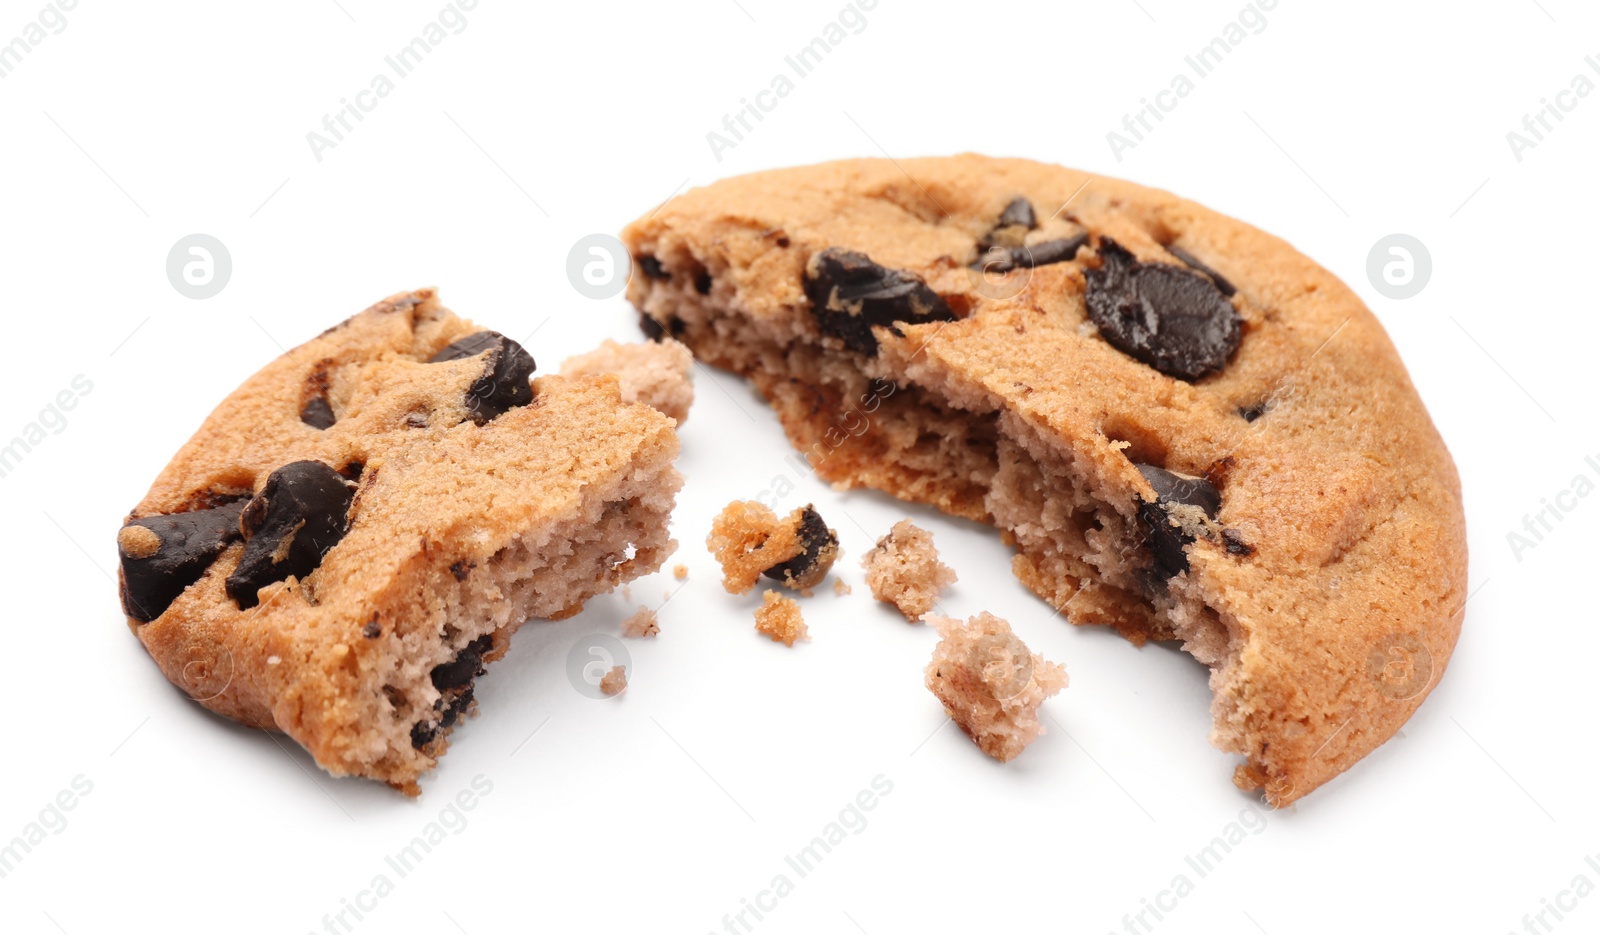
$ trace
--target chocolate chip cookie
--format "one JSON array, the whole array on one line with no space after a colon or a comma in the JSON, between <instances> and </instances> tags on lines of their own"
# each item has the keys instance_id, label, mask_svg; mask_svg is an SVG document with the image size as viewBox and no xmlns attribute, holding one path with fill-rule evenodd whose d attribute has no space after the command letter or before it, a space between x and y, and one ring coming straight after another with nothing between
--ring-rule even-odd
<instances>
[{"instance_id":1,"label":"chocolate chip cookie","mask_svg":"<svg viewBox=\"0 0 1600 935\"><path fill-rule=\"evenodd\" d=\"M1111 625L1133 641L1176 640L1212 669L1216 745L1244 757L1234 781L1284 806L1339 774L1398 731L1442 674L1458 635L1467 586L1464 523L1456 469L1381 325L1347 286L1279 239L1168 193L1031 161L965 156L900 161L856 160L735 177L682 195L623 233L642 270L629 287L647 333L674 335L705 361L751 378L820 476L842 486L868 486L1002 528L1019 578L1074 623ZM1410 671L1400 692L1387 677L1397 647Z\"/></svg>"},{"instance_id":2,"label":"chocolate chip cookie","mask_svg":"<svg viewBox=\"0 0 1600 935\"><path fill-rule=\"evenodd\" d=\"M671 464L679 449L672 419L643 404L623 403L614 374L530 379L536 361L514 340L456 317L424 290L388 298L270 363L223 401L165 469L119 530L121 597L130 628L171 681L209 709L252 726L287 732L332 774L373 777L415 796L463 716L474 712L474 681L507 650L511 634L529 617L560 618L576 613L588 598L658 568L674 549L666 524L681 479Z\"/></svg>"}]
</instances>

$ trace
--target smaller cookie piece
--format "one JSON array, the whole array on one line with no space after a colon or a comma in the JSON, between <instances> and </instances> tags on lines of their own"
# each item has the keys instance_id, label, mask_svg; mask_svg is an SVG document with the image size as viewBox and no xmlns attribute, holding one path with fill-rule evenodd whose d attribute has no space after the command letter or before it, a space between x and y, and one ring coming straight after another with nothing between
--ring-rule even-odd
<instances>
[{"instance_id":1,"label":"smaller cookie piece","mask_svg":"<svg viewBox=\"0 0 1600 935\"><path fill-rule=\"evenodd\" d=\"M836 578L833 588L834 592L837 596L845 596L853 593L853 588L841 578Z\"/></svg>"},{"instance_id":2,"label":"smaller cookie piece","mask_svg":"<svg viewBox=\"0 0 1600 935\"><path fill-rule=\"evenodd\" d=\"M985 753L1005 763L1016 757L1030 742L1045 732L1037 716L1041 703L1067 686L1068 678L1064 668L1030 651L1012 631L1007 622L988 613L981 613L965 623L952 618L928 617L942 637L926 670L926 685L944 705L947 713Z\"/></svg>"},{"instance_id":3,"label":"smaller cookie piece","mask_svg":"<svg viewBox=\"0 0 1600 935\"><path fill-rule=\"evenodd\" d=\"M896 524L862 560L867 582L876 600L894 605L909 621L915 622L933 609L940 590L957 580L956 573L938 560L931 533L916 526L908 518Z\"/></svg>"},{"instance_id":4,"label":"smaller cookie piece","mask_svg":"<svg viewBox=\"0 0 1600 935\"><path fill-rule=\"evenodd\" d=\"M684 564L679 564L674 566L673 571L674 578L678 580L683 580L687 579L689 572L688 566Z\"/></svg>"},{"instance_id":5,"label":"smaller cookie piece","mask_svg":"<svg viewBox=\"0 0 1600 935\"><path fill-rule=\"evenodd\" d=\"M647 638L656 636L660 633L656 613L649 608L641 606L636 612L622 622L622 632L624 637L633 638Z\"/></svg>"},{"instance_id":6,"label":"smaller cookie piece","mask_svg":"<svg viewBox=\"0 0 1600 935\"><path fill-rule=\"evenodd\" d=\"M567 377L590 376L608 372L617 375L622 398L625 403L641 402L674 419L681 425L685 422L694 397L693 385L690 379L693 365L692 352L679 341L668 339L625 345L608 339L593 351L567 359L562 365L561 374Z\"/></svg>"},{"instance_id":7,"label":"smaller cookie piece","mask_svg":"<svg viewBox=\"0 0 1600 935\"><path fill-rule=\"evenodd\" d=\"M735 501L727 506L714 520L706 545L723 568L725 589L730 593L741 594L751 589L763 575L795 590L807 590L821 582L841 553L836 532L829 527L811 505L795 510L781 520L768 508L756 501Z\"/></svg>"},{"instance_id":8,"label":"smaller cookie piece","mask_svg":"<svg viewBox=\"0 0 1600 935\"><path fill-rule=\"evenodd\" d=\"M602 693L608 697L613 697L623 692L628 686L627 674L623 666L618 665L610 669L601 679L599 686Z\"/></svg>"},{"instance_id":9,"label":"smaller cookie piece","mask_svg":"<svg viewBox=\"0 0 1600 935\"><path fill-rule=\"evenodd\" d=\"M779 592L769 589L764 592L762 606L755 611L755 629L776 642L781 642L791 648L797 640L808 639L808 629L804 622L798 603L792 599L782 596Z\"/></svg>"}]
</instances>

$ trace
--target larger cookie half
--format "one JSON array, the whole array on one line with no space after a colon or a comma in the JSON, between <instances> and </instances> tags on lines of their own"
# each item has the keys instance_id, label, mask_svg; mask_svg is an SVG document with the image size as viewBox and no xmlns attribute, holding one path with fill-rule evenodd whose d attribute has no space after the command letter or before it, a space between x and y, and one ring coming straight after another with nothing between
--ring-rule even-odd
<instances>
[{"instance_id":1,"label":"larger cookie half","mask_svg":"<svg viewBox=\"0 0 1600 935\"><path fill-rule=\"evenodd\" d=\"M1110 624L1135 642L1176 639L1212 669L1214 744L1244 757L1234 782L1284 806L1326 782L1393 735L1438 681L1458 636L1467 575L1460 485L1452 462L1382 327L1347 286L1282 241L1171 194L1029 161L966 157L848 161L729 179L683 195L624 231L641 273L629 286L647 333L676 335L705 360L751 378L820 476L843 486L866 485L1000 527L1016 549L1016 575L1076 624Z\"/></svg>"},{"instance_id":2,"label":"larger cookie half","mask_svg":"<svg viewBox=\"0 0 1600 935\"><path fill-rule=\"evenodd\" d=\"M252 726L281 730L299 742L332 774L378 778L411 794L445 749L449 731L474 708L473 687L485 664L505 654L511 634L529 617L560 618L577 612L588 598L658 568L673 549L667 521L681 479L671 464L678 451L673 420L644 405L622 402L615 375L530 378L535 362L516 342L454 316L427 289L385 300L269 364L221 403L158 478L118 533L123 601L129 625L168 678L207 708Z\"/></svg>"}]
</instances>

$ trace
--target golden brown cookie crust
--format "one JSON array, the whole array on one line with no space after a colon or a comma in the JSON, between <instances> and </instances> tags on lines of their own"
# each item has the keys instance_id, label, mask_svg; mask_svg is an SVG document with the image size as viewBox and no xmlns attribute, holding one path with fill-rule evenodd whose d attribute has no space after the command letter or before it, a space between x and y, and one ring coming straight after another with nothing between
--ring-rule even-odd
<instances>
[{"instance_id":1,"label":"golden brown cookie crust","mask_svg":"<svg viewBox=\"0 0 1600 935\"><path fill-rule=\"evenodd\" d=\"M425 362L447 344L483 330L440 307L432 289L392 296L269 364L223 401L163 471L129 518L185 511L217 496L249 494L288 461L313 460L360 475L348 531L310 574L262 587L258 606L241 610L222 587L243 549L234 543L154 621L127 623L171 681L207 708L251 726L285 731L334 775L369 775L416 795L418 779L445 749L447 728L418 748L406 740L413 723L439 720L427 706L442 694L429 684L429 668L452 661L475 638L485 663L503 656L511 633L528 618L574 614L588 597L658 568L674 548L665 523L680 479L670 464L679 450L671 419L645 406L622 403L615 376L538 378L533 403L512 408L480 426L471 421L463 400L483 361ZM309 387L326 394L337 420L324 430L298 418Z\"/></svg>"},{"instance_id":2,"label":"golden brown cookie crust","mask_svg":"<svg viewBox=\"0 0 1600 935\"><path fill-rule=\"evenodd\" d=\"M707 361L750 377L820 476L842 486L868 486L1000 527L1016 548L1017 576L1075 623L1109 624L1134 641L1176 638L1213 670L1215 745L1246 758L1236 780L1284 806L1339 774L1395 733L1438 681L1456 644L1467 590L1464 518L1456 469L1381 325L1347 286L1280 239L1169 193L1026 160L963 156L907 160L850 160L728 179L684 194L623 232L632 253L657 259L667 276L632 280L630 300ZM1243 338L1221 372L1190 382L1160 373L1107 343L1086 315L1086 271L1097 268L1106 235L1144 262L1179 265L1178 249L1231 281ZM861 251L884 266L916 274L947 301L957 320L877 329L877 355L856 354L820 331L802 284L809 260L829 246ZM1139 506L1155 497L1136 462L1200 477L1224 464L1219 534L1187 548L1188 570L1153 592L1136 579L1139 556L1127 553ZM1040 223L1027 240L1090 235L1074 260L987 278L968 268L1003 210L1019 196L1033 203Z\"/></svg>"}]
</instances>

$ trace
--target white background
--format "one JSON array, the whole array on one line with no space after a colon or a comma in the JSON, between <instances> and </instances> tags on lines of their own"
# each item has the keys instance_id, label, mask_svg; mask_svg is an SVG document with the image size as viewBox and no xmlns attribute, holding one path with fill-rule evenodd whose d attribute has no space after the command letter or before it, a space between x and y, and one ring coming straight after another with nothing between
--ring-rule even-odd
<instances>
[{"instance_id":1,"label":"white background","mask_svg":"<svg viewBox=\"0 0 1600 935\"><path fill-rule=\"evenodd\" d=\"M0 83L4 178L0 240L8 306L0 439L10 439L80 373L93 388L1 484L8 719L0 792L0 843L18 833L78 775L93 789L0 884L0 929L22 933L317 931L478 775L493 785L469 819L353 928L359 932L715 932L879 774L893 784L868 820L753 928L758 932L1115 931L1184 872L1195 885L1154 932L1511 932L1582 876L1600 885L1594 742L1597 617L1592 600L1600 497L1586 497L1538 547L1514 555L1506 536L1583 474L1600 481L1594 395L1596 325L1592 233L1600 94L1581 101L1545 142L1515 158L1505 136L1600 54L1600 15L1577 0L1450 4L1287 0L1142 143L1115 160L1105 136L1238 15L1239 0L973 4L886 0L742 142L716 160L705 137L838 15L840 0L535 5L486 0L338 146L315 160L305 137L439 13L440 0L299 0L278 4L83 2ZM330 779L290 743L213 718L166 683L125 628L115 595L113 536L125 512L214 404L261 364L388 293L433 283L458 312L528 342L544 369L604 338L637 335L625 301L584 299L566 280L566 252L582 235L616 230L682 188L736 173L839 157L962 152L1031 156L1175 190L1283 236L1354 285L1388 327L1458 461L1466 488L1474 593L1458 653L1441 686L1398 738L1292 809L1274 814L1203 880L1184 863L1254 805L1228 782L1234 760L1210 748L1206 672L1182 653L1066 625L1017 583L993 531L796 476L772 414L731 376L701 372L680 466L688 479L674 523L691 579L662 610L659 640L631 643L632 687L618 701L584 698L566 678L567 651L678 584L661 573L563 623L529 625L478 688L482 706L415 802L368 781ZM857 563L872 539L907 514L928 527L961 579L942 602L949 614L998 613L1073 680L1047 707L1050 733L1009 766L986 759L952 726L920 681L935 636L869 599ZM701 543L714 511L733 497L757 497L785 472L797 485L784 507L815 501L843 538L850 598L824 589L804 604L814 641L789 650L752 633L753 596L724 595ZM1385 300L1365 278L1368 249L1395 231L1419 237L1433 254L1433 279L1415 299ZM164 273L172 244L197 231L220 238L233 257L232 281L208 301L180 297ZM1588 896L1548 931L1600 930L1600 898ZM21 34L40 0L3 0L0 42Z\"/></svg>"}]
</instances>

